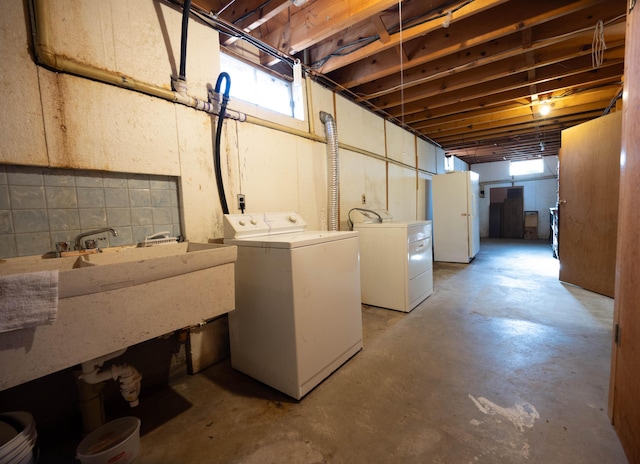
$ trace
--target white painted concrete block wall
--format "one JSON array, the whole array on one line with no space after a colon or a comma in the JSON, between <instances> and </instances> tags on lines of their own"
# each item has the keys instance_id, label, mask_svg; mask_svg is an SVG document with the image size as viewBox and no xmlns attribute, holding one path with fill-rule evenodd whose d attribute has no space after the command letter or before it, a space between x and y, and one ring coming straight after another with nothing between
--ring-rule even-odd
<instances>
[{"instance_id":1,"label":"white painted concrete block wall","mask_svg":"<svg viewBox=\"0 0 640 464\"><path fill-rule=\"evenodd\" d=\"M437 166L437 148L434 144L429 143L422 139L417 139L417 146L418 168L424 171L434 173L438 173Z\"/></svg>"},{"instance_id":2,"label":"white painted concrete block wall","mask_svg":"<svg viewBox=\"0 0 640 464\"><path fill-rule=\"evenodd\" d=\"M361 208L379 210L387 210L386 191L386 169L384 160L372 158L347 150L341 150L339 163L341 175L340 180L340 202L341 206L340 217L340 228L348 231L347 221L349 211L353 208ZM365 201L363 205L362 201L363 194Z\"/></svg>"},{"instance_id":3,"label":"white painted concrete block wall","mask_svg":"<svg viewBox=\"0 0 640 464\"><path fill-rule=\"evenodd\" d=\"M76 0L58 0L49 3L52 20L50 24L53 49L76 61L132 77L138 81L170 88L170 75L177 75L179 70L181 39L181 11L161 2L149 1L137 1L134 7L129 1L113 0L97 2L80 2ZM207 83L214 85L219 71L218 34L198 21L189 21L186 73L190 94L207 100Z\"/></svg>"},{"instance_id":4,"label":"white painted concrete block wall","mask_svg":"<svg viewBox=\"0 0 640 464\"><path fill-rule=\"evenodd\" d=\"M41 102L38 81L38 69L34 66L27 43L29 29L25 23L25 14L23 2L18 0L3 1L0 7L0 55L3 70L0 74L0 84L4 90L2 102L3 109L0 113L0 133L2 141L0 145L0 163L16 162L25 165L47 165L48 161Z\"/></svg>"},{"instance_id":5,"label":"white painted concrete block wall","mask_svg":"<svg viewBox=\"0 0 640 464\"><path fill-rule=\"evenodd\" d=\"M39 73L42 92L42 104L46 135L49 167L81 168L85 169L180 176L180 164L177 128L177 107L172 103L135 92L70 75L52 73L40 68Z\"/></svg>"},{"instance_id":6,"label":"white painted concrete block wall","mask_svg":"<svg viewBox=\"0 0 640 464\"><path fill-rule=\"evenodd\" d=\"M387 121L385 122L386 140L386 156L391 159L408 166L416 167L416 137L411 133Z\"/></svg>"},{"instance_id":7,"label":"white painted concrete block wall","mask_svg":"<svg viewBox=\"0 0 640 464\"><path fill-rule=\"evenodd\" d=\"M362 108L354 103L341 96L336 96L336 113L335 117L338 128L338 138L339 142L385 157L385 135L384 120L378 116Z\"/></svg>"},{"instance_id":8,"label":"white painted concrete block wall","mask_svg":"<svg viewBox=\"0 0 640 464\"><path fill-rule=\"evenodd\" d=\"M389 164L388 169L389 212L396 220L415 220L417 213L417 175L415 170L408 169L404 167L393 164Z\"/></svg>"}]
</instances>

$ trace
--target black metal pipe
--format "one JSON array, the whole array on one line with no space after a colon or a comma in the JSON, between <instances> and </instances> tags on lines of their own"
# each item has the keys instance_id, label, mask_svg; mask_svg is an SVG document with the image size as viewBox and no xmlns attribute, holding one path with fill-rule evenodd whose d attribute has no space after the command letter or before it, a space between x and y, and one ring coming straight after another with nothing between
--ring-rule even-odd
<instances>
[{"instance_id":1,"label":"black metal pipe","mask_svg":"<svg viewBox=\"0 0 640 464\"><path fill-rule=\"evenodd\" d=\"M186 80L186 58L187 46L188 24L190 14L191 6L191 0L184 0L183 7L182 25L181 40L181 52L180 61L179 80Z\"/></svg>"}]
</instances>

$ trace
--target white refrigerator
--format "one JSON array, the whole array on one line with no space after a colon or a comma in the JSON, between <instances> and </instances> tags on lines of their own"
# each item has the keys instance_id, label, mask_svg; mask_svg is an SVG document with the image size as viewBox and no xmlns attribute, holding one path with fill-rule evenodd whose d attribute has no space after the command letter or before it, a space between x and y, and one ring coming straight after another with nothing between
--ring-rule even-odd
<instances>
[{"instance_id":1,"label":"white refrigerator","mask_svg":"<svg viewBox=\"0 0 640 464\"><path fill-rule=\"evenodd\" d=\"M480 230L478 212L479 182L479 175L472 171L459 171L433 176L432 181L433 216L433 237L434 261L468 263L475 257L480 247Z\"/></svg>"}]
</instances>

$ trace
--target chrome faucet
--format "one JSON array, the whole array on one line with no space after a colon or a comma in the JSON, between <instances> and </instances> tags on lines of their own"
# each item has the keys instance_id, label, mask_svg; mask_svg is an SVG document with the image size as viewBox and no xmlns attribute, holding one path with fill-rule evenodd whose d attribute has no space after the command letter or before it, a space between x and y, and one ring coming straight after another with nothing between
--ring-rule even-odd
<instances>
[{"instance_id":1,"label":"chrome faucet","mask_svg":"<svg viewBox=\"0 0 640 464\"><path fill-rule=\"evenodd\" d=\"M106 227L104 228L98 229L86 232L80 234L75 237L75 243L74 250L82 250L81 240L85 237L97 234L104 232L111 232L114 237L118 235L116 230L112 228Z\"/></svg>"}]
</instances>

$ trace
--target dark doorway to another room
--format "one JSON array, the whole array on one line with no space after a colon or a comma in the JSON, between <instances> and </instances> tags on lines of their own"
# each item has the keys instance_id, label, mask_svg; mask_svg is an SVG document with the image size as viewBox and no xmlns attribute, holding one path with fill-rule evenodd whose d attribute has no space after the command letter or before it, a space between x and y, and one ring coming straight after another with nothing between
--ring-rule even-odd
<instances>
[{"instance_id":1,"label":"dark doorway to another room","mask_svg":"<svg viewBox=\"0 0 640 464\"><path fill-rule=\"evenodd\" d=\"M512 187L499 187L490 189L489 234L489 238L524 238L524 229L523 216L524 212L523 195L523 186Z\"/></svg>"}]
</instances>

